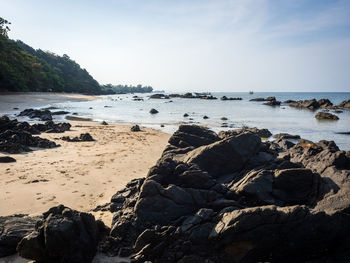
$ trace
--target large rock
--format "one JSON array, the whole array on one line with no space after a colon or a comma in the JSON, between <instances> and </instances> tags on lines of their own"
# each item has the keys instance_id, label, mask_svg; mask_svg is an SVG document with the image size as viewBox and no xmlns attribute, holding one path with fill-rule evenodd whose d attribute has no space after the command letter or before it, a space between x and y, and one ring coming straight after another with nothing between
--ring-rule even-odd
<instances>
[{"instance_id":1,"label":"large rock","mask_svg":"<svg viewBox=\"0 0 350 263\"><path fill-rule=\"evenodd\" d=\"M318 112L315 116L316 119L323 120L339 120L339 116L338 118L337 116L330 113L324 112Z\"/></svg>"},{"instance_id":2,"label":"large rock","mask_svg":"<svg viewBox=\"0 0 350 263\"><path fill-rule=\"evenodd\" d=\"M344 108L350 108L350 100L346 100L342 102L337 106Z\"/></svg>"},{"instance_id":3,"label":"large rock","mask_svg":"<svg viewBox=\"0 0 350 263\"><path fill-rule=\"evenodd\" d=\"M247 132L251 132L262 138L268 138L273 134L267 129L259 129L255 127L251 128L244 127L244 128L232 130L224 131L220 131L218 135L221 139L239 135L240 134Z\"/></svg>"},{"instance_id":4,"label":"large rock","mask_svg":"<svg viewBox=\"0 0 350 263\"><path fill-rule=\"evenodd\" d=\"M21 239L25 236L31 233L35 228L35 224L41 217L31 217L27 215L17 214L19 215L15 215L0 217L0 258L11 255L16 253L16 248Z\"/></svg>"},{"instance_id":5,"label":"large rock","mask_svg":"<svg viewBox=\"0 0 350 263\"><path fill-rule=\"evenodd\" d=\"M52 120L52 116L50 111L49 110L45 110L29 109L25 109L25 110L20 112L18 116L27 116L30 118L37 118L41 120L42 121L50 121Z\"/></svg>"},{"instance_id":6,"label":"large rock","mask_svg":"<svg viewBox=\"0 0 350 263\"><path fill-rule=\"evenodd\" d=\"M97 245L103 231L104 227L103 223L95 220L94 216L90 214L76 211L61 205L53 208L43 214L43 219L36 224L35 230L23 238L18 245L17 250L20 256L29 259L35 260L39 262L91 262L95 254Z\"/></svg>"}]
</instances>

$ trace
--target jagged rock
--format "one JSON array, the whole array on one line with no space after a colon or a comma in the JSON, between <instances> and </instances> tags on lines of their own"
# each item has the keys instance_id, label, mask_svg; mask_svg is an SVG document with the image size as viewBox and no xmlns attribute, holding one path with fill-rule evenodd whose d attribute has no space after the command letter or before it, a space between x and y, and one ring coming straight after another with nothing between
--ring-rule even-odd
<instances>
[{"instance_id":1,"label":"jagged rock","mask_svg":"<svg viewBox=\"0 0 350 263\"><path fill-rule=\"evenodd\" d=\"M160 111L157 110L152 108L150 111L151 114L156 114Z\"/></svg>"},{"instance_id":2,"label":"jagged rock","mask_svg":"<svg viewBox=\"0 0 350 263\"><path fill-rule=\"evenodd\" d=\"M274 106L280 106L281 102L280 101L272 100L270 101L269 101L265 103L263 103L263 105Z\"/></svg>"},{"instance_id":3,"label":"jagged rock","mask_svg":"<svg viewBox=\"0 0 350 263\"><path fill-rule=\"evenodd\" d=\"M4 216L0 218L0 258L11 255L16 253L16 249L17 245L23 237L27 235L32 232L35 228L35 224L41 217L31 217L27 215L17 214L19 215Z\"/></svg>"},{"instance_id":4,"label":"jagged rock","mask_svg":"<svg viewBox=\"0 0 350 263\"><path fill-rule=\"evenodd\" d=\"M52 119L52 115L50 111L48 110L43 110L29 109L25 109L25 110L20 112L18 116L27 116L30 118L38 118L43 121L51 121Z\"/></svg>"},{"instance_id":5,"label":"jagged rock","mask_svg":"<svg viewBox=\"0 0 350 263\"><path fill-rule=\"evenodd\" d=\"M350 108L350 100L346 100L342 102L338 105L338 107L345 108Z\"/></svg>"},{"instance_id":6,"label":"jagged rock","mask_svg":"<svg viewBox=\"0 0 350 263\"><path fill-rule=\"evenodd\" d=\"M62 205L52 208L43 215L43 219L36 223L35 230L23 238L17 246L17 250L20 256L28 259L32 259L41 262L91 262L95 254L98 241L102 238L101 236L105 230L104 224L100 221L96 221L93 215L87 213L75 211Z\"/></svg>"},{"instance_id":7,"label":"jagged rock","mask_svg":"<svg viewBox=\"0 0 350 263\"><path fill-rule=\"evenodd\" d=\"M323 120L339 120L339 116L338 118L337 116L330 113L324 112L318 112L315 116L316 119Z\"/></svg>"},{"instance_id":8,"label":"jagged rock","mask_svg":"<svg viewBox=\"0 0 350 263\"><path fill-rule=\"evenodd\" d=\"M116 253L130 254L134 262L220 262L305 262L313 260L317 262L342 262L349 258L350 240L350 152L340 151L334 142L322 141L316 144L302 139L297 145L290 145L283 140L261 142L260 137L251 132L244 131L220 136L205 128L193 125L182 125L169 140L169 144L155 166L151 168L146 178L134 180L114 195L109 206L110 210L114 212L110 239L105 246Z\"/></svg>"},{"instance_id":9,"label":"jagged rock","mask_svg":"<svg viewBox=\"0 0 350 263\"><path fill-rule=\"evenodd\" d=\"M61 137L62 140L70 142L85 142L89 141L87 142L95 141L92 136L88 133L82 133L84 134L80 134L80 137L76 136L72 138L69 137L71 136L65 136Z\"/></svg>"},{"instance_id":10,"label":"jagged rock","mask_svg":"<svg viewBox=\"0 0 350 263\"><path fill-rule=\"evenodd\" d=\"M138 126L140 125L135 125L131 127L131 131L133 132L137 132L141 131L140 127Z\"/></svg>"},{"instance_id":11,"label":"jagged rock","mask_svg":"<svg viewBox=\"0 0 350 263\"><path fill-rule=\"evenodd\" d=\"M0 156L0 163L9 163L16 162L16 159L13 158L9 156Z\"/></svg>"},{"instance_id":12,"label":"jagged rock","mask_svg":"<svg viewBox=\"0 0 350 263\"><path fill-rule=\"evenodd\" d=\"M236 136L245 132L251 132L262 138L268 138L273 134L267 129L259 129L255 127L253 128L245 128L247 127L239 129L224 131L222 131L218 134L220 138L226 138L234 136Z\"/></svg>"},{"instance_id":13,"label":"jagged rock","mask_svg":"<svg viewBox=\"0 0 350 263\"><path fill-rule=\"evenodd\" d=\"M33 124L32 127L40 132L55 133L62 133L71 129L71 124L69 123L55 123L52 121L48 121L43 124Z\"/></svg>"},{"instance_id":14,"label":"jagged rock","mask_svg":"<svg viewBox=\"0 0 350 263\"><path fill-rule=\"evenodd\" d=\"M317 101L316 99L311 99L313 100L307 100L301 101L303 100L297 101L292 101L287 104L292 107L303 108L313 110L315 110L319 108L333 108L333 104L327 99L321 99Z\"/></svg>"}]
</instances>

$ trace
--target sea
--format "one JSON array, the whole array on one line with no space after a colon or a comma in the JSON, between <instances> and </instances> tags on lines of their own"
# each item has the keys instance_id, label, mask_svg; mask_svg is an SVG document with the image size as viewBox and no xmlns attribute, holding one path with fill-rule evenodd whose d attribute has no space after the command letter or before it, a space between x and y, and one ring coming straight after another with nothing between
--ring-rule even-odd
<instances>
[{"instance_id":1,"label":"sea","mask_svg":"<svg viewBox=\"0 0 350 263\"><path fill-rule=\"evenodd\" d=\"M53 106L73 113L77 116L110 123L136 124L161 130L168 133L172 133L177 130L178 126L185 123L203 125L217 132L223 130L234 129L245 127L268 128L273 134L282 133L287 133L299 135L303 138L316 142L323 140L334 140L341 150L350 150L350 135L338 134L338 132L350 132L350 109L344 109L342 113L334 113L331 109L330 112L338 116L340 120L334 121L320 121L315 118L316 111L291 107L286 104L274 107L265 105L261 102L248 101L253 98L275 96L278 101L284 101L289 99L294 100L318 99L325 98L329 99L334 105L338 105L342 101L350 99L350 92L340 93L331 92L323 93L267 92L256 92L252 94L245 92L212 92L211 94L219 99L215 100L191 99L178 98L164 99L149 99L150 93L138 94L124 94L100 96L102 99L90 101L57 103L49 106ZM223 101L219 98L223 96L232 97L241 97L242 100ZM153 108L160 112L156 114L148 113ZM134 95L144 99L140 101L134 101ZM186 112L189 117L183 117ZM221 120L222 116L228 120ZM209 117L204 120L204 116Z\"/></svg>"}]
</instances>

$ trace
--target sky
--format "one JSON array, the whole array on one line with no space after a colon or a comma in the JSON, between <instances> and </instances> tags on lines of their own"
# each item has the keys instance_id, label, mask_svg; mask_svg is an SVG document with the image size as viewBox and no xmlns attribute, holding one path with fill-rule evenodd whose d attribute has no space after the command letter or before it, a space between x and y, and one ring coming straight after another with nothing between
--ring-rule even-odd
<instances>
[{"instance_id":1,"label":"sky","mask_svg":"<svg viewBox=\"0 0 350 263\"><path fill-rule=\"evenodd\" d=\"M305 92L350 91L350 0L176 0L113 0L0 0L0 16L11 22L9 37L13 39L19 39L37 49L48 50L60 55L66 54L84 68L101 84L151 85L155 90L176 91L270 91L281 92L294 91Z\"/></svg>"}]
</instances>

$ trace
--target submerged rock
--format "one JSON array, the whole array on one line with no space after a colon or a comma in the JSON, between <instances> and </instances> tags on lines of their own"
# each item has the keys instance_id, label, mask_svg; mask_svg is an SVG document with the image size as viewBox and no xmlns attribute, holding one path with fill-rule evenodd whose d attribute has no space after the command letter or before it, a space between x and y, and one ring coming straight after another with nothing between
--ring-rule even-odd
<instances>
[{"instance_id":1,"label":"submerged rock","mask_svg":"<svg viewBox=\"0 0 350 263\"><path fill-rule=\"evenodd\" d=\"M323 120L339 120L339 116L338 118L337 116L330 113L324 112L318 112L315 116L316 119Z\"/></svg>"},{"instance_id":2,"label":"submerged rock","mask_svg":"<svg viewBox=\"0 0 350 263\"><path fill-rule=\"evenodd\" d=\"M342 102L338 105L338 106L342 108L350 108L350 100L346 100Z\"/></svg>"},{"instance_id":3,"label":"submerged rock","mask_svg":"<svg viewBox=\"0 0 350 263\"><path fill-rule=\"evenodd\" d=\"M159 111L153 108L150 110L151 115L152 114L156 114L160 112Z\"/></svg>"}]
</instances>

